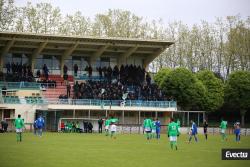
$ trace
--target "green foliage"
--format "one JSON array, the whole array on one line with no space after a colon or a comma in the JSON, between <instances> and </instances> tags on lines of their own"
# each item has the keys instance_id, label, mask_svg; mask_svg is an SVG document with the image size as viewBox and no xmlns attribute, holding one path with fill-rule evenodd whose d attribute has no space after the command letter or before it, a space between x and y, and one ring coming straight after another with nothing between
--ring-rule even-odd
<instances>
[{"instance_id":1,"label":"green foliage","mask_svg":"<svg viewBox=\"0 0 250 167\"><path fill-rule=\"evenodd\" d=\"M207 92L206 98L205 109L207 111L214 111L218 109L223 105L224 101L224 89L222 80L218 79L214 74L213 72L206 70L202 70L204 71L199 71L196 75L197 77L202 83L206 88Z\"/></svg>"},{"instance_id":2,"label":"green foliage","mask_svg":"<svg viewBox=\"0 0 250 167\"><path fill-rule=\"evenodd\" d=\"M172 71L167 75L162 83L162 88L166 94L168 96L172 96L177 102L178 106L179 106L184 110L200 110L204 109L205 101L206 94L207 94L205 86L196 77L192 72L184 68L179 68Z\"/></svg>"},{"instance_id":3,"label":"green foliage","mask_svg":"<svg viewBox=\"0 0 250 167\"><path fill-rule=\"evenodd\" d=\"M161 88L162 88L162 84L165 79L167 76L172 70L168 68L162 68L162 70L161 68L155 76L154 75L154 80L157 85Z\"/></svg>"},{"instance_id":4,"label":"green foliage","mask_svg":"<svg viewBox=\"0 0 250 167\"><path fill-rule=\"evenodd\" d=\"M236 71L229 75L229 77L226 83L225 90L225 103L231 107L235 109L241 110L245 110L250 109L250 72L248 71Z\"/></svg>"}]
</instances>

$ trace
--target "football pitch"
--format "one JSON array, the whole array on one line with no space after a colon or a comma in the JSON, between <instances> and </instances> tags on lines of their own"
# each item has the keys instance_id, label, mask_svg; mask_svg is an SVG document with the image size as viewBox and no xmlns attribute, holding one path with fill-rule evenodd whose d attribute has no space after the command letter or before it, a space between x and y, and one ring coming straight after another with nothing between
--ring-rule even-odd
<instances>
[{"instance_id":1,"label":"football pitch","mask_svg":"<svg viewBox=\"0 0 250 167\"><path fill-rule=\"evenodd\" d=\"M242 135L241 143L237 144L234 140L234 136L229 136L227 142L222 142L219 135L209 135L208 141L204 141L204 136L198 135L199 140L198 143L193 142L189 144L186 142L188 137L187 135L181 135L178 139L178 150L171 150L170 147L167 136L162 134L160 140L153 140L147 141L144 135L132 134L118 134L116 139L112 139L101 134L87 134L65 133L45 133L43 137L41 138L30 133L23 133L23 142L17 144L15 133L8 133L4 134L0 134L0 167L151 167L155 166L160 167L174 167L193 167L197 166L204 167L235 167L250 167L250 160L221 160L221 148L250 148L250 136L246 137Z\"/></svg>"}]
</instances>

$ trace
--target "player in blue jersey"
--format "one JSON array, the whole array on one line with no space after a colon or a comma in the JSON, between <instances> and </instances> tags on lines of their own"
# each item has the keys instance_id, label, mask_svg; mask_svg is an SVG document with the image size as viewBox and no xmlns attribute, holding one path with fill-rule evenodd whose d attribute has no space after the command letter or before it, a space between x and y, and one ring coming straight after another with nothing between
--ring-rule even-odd
<instances>
[{"instance_id":1,"label":"player in blue jersey","mask_svg":"<svg viewBox=\"0 0 250 167\"><path fill-rule=\"evenodd\" d=\"M239 143L240 143L240 123L238 122L237 121L234 125L234 132L236 136L236 142Z\"/></svg>"},{"instance_id":2,"label":"player in blue jersey","mask_svg":"<svg viewBox=\"0 0 250 167\"><path fill-rule=\"evenodd\" d=\"M42 137L42 133L45 123L45 122L42 116L40 115L38 119L37 118L36 123L38 131L38 136Z\"/></svg>"},{"instance_id":3,"label":"player in blue jersey","mask_svg":"<svg viewBox=\"0 0 250 167\"><path fill-rule=\"evenodd\" d=\"M158 119L157 117L155 124L156 124L156 138L159 139L160 139L161 125L161 123Z\"/></svg>"},{"instance_id":4,"label":"player in blue jersey","mask_svg":"<svg viewBox=\"0 0 250 167\"><path fill-rule=\"evenodd\" d=\"M33 124L34 131L34 135L37 135L37 120L35 120Z\"/></svg>"},{"instance_id":5,"label":"player in blue jersey","mask_svg":"<svg viewBox=\"0 0 250 167\"><path fill-rule=\"evenodd\" d=\"M198 140L196 134L197 136L197 127L194 121L192 120L191 119L191 123L192 125L190 131L190 135L188 143L190 143L192 139L193 135L194 136L196 143Z\"/></svg>"}]
</instances>

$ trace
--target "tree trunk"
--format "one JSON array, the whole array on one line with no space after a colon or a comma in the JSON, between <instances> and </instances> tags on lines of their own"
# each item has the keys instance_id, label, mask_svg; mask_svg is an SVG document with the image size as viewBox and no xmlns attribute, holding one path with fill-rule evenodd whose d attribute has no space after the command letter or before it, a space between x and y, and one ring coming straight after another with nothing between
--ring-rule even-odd
<instances>
[{"instance_id":1,"label":"tree trunk","mask_svg":"<svg viewBox=\"0 0 250 167\"><path fill-rule=\"evenodd\" d=\"M241 124L243 128L245 125L245 118L246 110L242 109L240 112L241 116Z\"/></svg>"}]
</instances>

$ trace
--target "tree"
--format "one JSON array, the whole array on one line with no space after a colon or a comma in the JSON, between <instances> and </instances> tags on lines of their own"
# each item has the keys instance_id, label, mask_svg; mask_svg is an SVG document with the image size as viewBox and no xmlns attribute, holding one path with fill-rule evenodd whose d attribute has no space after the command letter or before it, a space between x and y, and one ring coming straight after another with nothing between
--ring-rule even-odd
<instances>
[{"instance_id":1,"label":"tree","mask_svg":"<svg viewBox=\"0 0 250 167\"><path fill-rule=\"evenodd\" d=\"M17 11L15 6L14 5L14 0L0 0L0 31L12 30L14 22L14 19Z\"/></svg>"},{"instance_id":2,"label":"tree","mask_svg":"<svg viewBox=\"0 0 250 167\"><path fill-rule=\"evenodd\" d=\"M159 88L162 88L162 85L164 81L167 76L171 71L171 69L167 68L162 68L162 70L161 68L155 76L154 75L154 80L156 84L157 84Z\"/></svg>"},{"instance_id":3,"label":"tree","mask_svg":"<svg viewBox=\"0 0 250 167\"><path fill-rule=\"evenodd\" d=\"M206 94L207 94L205 86L196 77L191 71L184 68L178 68L172 71L167 75L162 83L162 88L164 92L165 92L167 96L172 96L177 102L178 106L179 106L184 110L202 110L204 109L205 99Z\"/></svg>"},{"instance_id":4,"label":"tree","mask_svg":"<svg viewBox=\"0 0 250 167\"><path fill-rule=\"evenodd\" d=\"M91 34L90 33L90 28L91 22L89 18L85 18L80 11L78 11L73 15L67 15L63 21L61 27L60 25L59 31L61 34L68 35L80 35L82 36Z\"/></svg>"},{"instance_id":5,"label":"tree","mask_svg":"<svg viewBox=\"0 0 250 167\"><path fill-rule=\"evenodd\" d=\"M241 116L241 122L243 127L245 122L244 120L246 112L250 109L250 72L248 71L237 71L230 74L228 79L226 83L225 90L225 104L229 106L234 109L239 111Z\"/></svg>"},{"instance_id":6,"label":"tree","mask_svg":"<svg viewBox=\"0 0 250 167\"><path fill-rule=\"evenodd\" d=\"M224 101L224 87L222 80L218 79L214 74L213 72L206 70L202 70L204 71L199 71L196 75L197 77L203 84L206 88L207 89L207 93L205 106L205 110L208 111L214 111L218 109L223 105Z\"/></svg>"}]
</instances>

